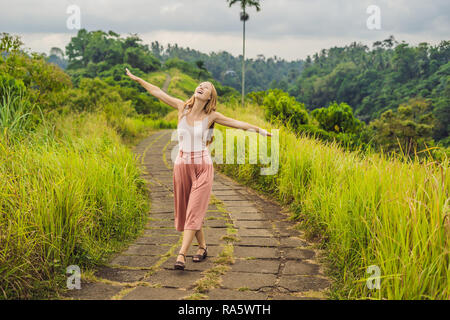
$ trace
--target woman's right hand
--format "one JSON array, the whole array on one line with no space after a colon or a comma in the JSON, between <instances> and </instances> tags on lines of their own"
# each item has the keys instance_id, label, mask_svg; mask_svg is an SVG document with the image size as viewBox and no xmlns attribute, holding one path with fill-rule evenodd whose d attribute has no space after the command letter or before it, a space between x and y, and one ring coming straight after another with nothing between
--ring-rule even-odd
<instances>
[{"instance_id":1,"label":"woman's right hand","mask_svg":"<svg viewBox=\"0 0 450 320\"><path fill-rule=\"evenodd\" d=\"M268 130L262 129L260 127L259 132L262 136L272 136L272 134L267 131Z\"/></svg>"},{"instance_id":2,"label":"woman's right hand","mask_svg":"<svg viewBox=\"0 0 450 320\"><path fill-rule=\"evenodd\" d=\"M128 69L127 67L126 69L126 73L132 80L137 81L139 78L133 75Z\"/></svg>"}]
</instances>

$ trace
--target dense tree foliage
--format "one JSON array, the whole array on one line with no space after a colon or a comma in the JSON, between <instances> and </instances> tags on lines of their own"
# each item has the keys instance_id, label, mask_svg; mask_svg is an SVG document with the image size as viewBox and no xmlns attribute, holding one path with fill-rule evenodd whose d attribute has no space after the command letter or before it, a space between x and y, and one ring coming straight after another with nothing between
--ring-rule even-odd
<instances>
[{"instance_id":1,"label":"dense tree foliage","mask_svg":"<svg viewBox=\"0 0 450 320\"><path fill-rule=\"evenodd\" d=\"M107 33L100 31L89 32L81 28L76 37L72 38L70 43L66 46L66 53L69 59L68 70L75 69L88 68L89 64L101 64L101 66L106 67L122 64L128 64L145 72L149 72L157 70L161 67L158 59L152 55L149 51L148 45L141 44L142 40L136 35L131 35L124 39L117 34L111 31Z\"/></svg>"},{"instance_id":2,"label":"dense tree foliage","mask_svg":"<svg viewBox=\"0 0 450 320\"><path fill-rule=\"evenodd\" d=\"M400 149L404 154L413 154L417 150L423 150L434 145L432 137L434 119L431 108L430 102L422 98L411 99L411 100L404 104L401 104L396 111L388 110L383 113L380 118L373 121L370 125L375 131L375 140L377 144L387 151L391 151Z\"/></svg>"},{"instance_id":3,"label":"dense tree foliage","mask_svg":"<svg viewBox=\"0 0 450 320\"><path fill-rule=\"evenodd\" d=\"M298 100L304 102L310 110L317 109L334 101L344 102L352 107L357 117L367 123L379 117L385 110L394 110L401 104L407 102L410 98L419 97L430 99L431 107L437 121L434 127L433 134L435 140L440 140L449 136L450 114L450 41L442 41L439 45L433 46L426 43L420 43L417 47L412 47L403 42L399 44L392 36L386 40L375 42L371 50L366 46L355 42L348 46L325 49L306 59L304 69L297 81L296 92L290 91Z\"/></svg>"},{"instance_id":4,"label":"dense tree foliage","mask_svg":"<svg viewBox=\"0 0 450 320\"><path fill-rule=\"evenodd\" d=\"M308 123L309 117L304 105L304 104L298 102L292 97L288 94L279 89L274 90L269 90L267 95L263 98L263 104L265 108L265 114L266 120L272 120L275 118L282 122L282 123L290 125L292 128L297 129L300 125Z\"/></svg>"},{"instance_id":5,"label":"dense tree foliage","mask_svg":"<svg viewBox=\"0 0 450 320\"><path fill-rule=\"evenodd\" d=\"M348 133L355 133L360 131L361 126L361 122L353 116L353 112L351 108L348 104L344 103L339 103L334 102L326 108L321 108L313 110L311 114L319 123L319 127L327 131L333 131L337 133L341 132Z\"/></svg>"},{"instance_id":6,"label":"dense tree foliage","mask_svg":"<svg viewBox=\"0 0 450 320\"><path fill-rule=\"evenodd\" d=\"M324 141L336 141L348 150L382 150L386 152L393 152L411 157L420 156L426 157L431 153L438 159L449 153L448 148L438 149L433 148L436 144L432 135L433 129L437 122L432 112L431 99L413 98L402 104L395 110L388 110L383 113L380 118L374 120L368 125L356 118L351 107L345 103L332 102L326 107L315 109L309 113L304 103L299 103L296 99L280 89L269 89L271 90L249 93L247 97L265 109L265 119L288 127L295 132L304 133ZM442 146L446 146L448 142L442 141Z\"/></svg>"},{"instance_id":7,"label":"dense tree foliage","mask_svg":"<svg viewBox=\"0 0 450 320\"><path fill-rule=\"evenodd\" d=\"M226 51L214 52L207 54L201 52L193 49L180 47L176 44L174 45L168 44L166 48L157 41L151 43L152 53L163 62L169 59L176 58L190 62L199 63L207 69L215 79L224 85L232 87L240 92L242 88L242 55L235 57ZM263 54L259 54L256 59L246 59L245 65L246 71L245 86L246 92L266 90L272 88L280 88L286 91L295 91L295 81L300 74L302 70L303 61L299 60L289 62L276 56L272 58L266 58Z\"/></svg>"}]
</instances>

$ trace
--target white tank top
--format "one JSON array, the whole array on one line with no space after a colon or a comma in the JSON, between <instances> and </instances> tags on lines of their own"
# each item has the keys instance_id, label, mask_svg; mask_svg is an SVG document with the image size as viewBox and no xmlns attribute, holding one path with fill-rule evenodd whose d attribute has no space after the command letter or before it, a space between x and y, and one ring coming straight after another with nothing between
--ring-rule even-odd
<instances>
[{"instance_id":1,"label":"white tank top","mask_svg":"<svg viewBox=\"0 0 450 320\"><path fill-rule=\"evenodd\" d=\"M212 133L213 129L208 130L209 116L208 114L203 120L199 121L195 121L194 126L192 126L187 123L186 114L189 109L185 108L182 116L178 123L177 129L179 145L179 149L186 152L191 152L196 151L207 150L206 142L210 140Z\"/></svg>"}]
</instances>

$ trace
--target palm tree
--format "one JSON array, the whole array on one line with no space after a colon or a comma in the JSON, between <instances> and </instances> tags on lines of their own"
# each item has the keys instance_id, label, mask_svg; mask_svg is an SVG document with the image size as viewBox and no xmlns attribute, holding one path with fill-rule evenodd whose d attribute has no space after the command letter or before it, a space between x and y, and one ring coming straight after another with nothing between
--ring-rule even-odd
<instances>
[{"instance_id":1,"label":"palm tree","mask_svg":"<svg viewBox=\"0 0 450 320\"><path fill-rule=\"evenodd\" d=\"M245 22L249 19L249 15L246 12L246 7L250 7L254 6L258 12L259 10L260 12L260 5L259 0L227 0L228 4L229 2L229 7L238 2L240 2L242 11L240 14L240 20L243 21L243 50L242 71L242 106L244 106L245 86Z\"/></svg>"}]
</instances>

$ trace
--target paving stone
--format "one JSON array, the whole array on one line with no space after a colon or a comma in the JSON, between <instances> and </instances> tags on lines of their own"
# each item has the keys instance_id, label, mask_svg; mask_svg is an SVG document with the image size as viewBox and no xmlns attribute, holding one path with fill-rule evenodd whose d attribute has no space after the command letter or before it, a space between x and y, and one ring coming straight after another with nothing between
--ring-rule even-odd
<instances>
[{"instance_id":1,"label":"paving stone","mask_svg":"<svg viewBox=\"0 0 450 320\"><path fill-rule=\"evenodd\" d=\"M151 208L151 214L166 214L167 216L171 214L173 215L174 214L174 210L170 208L166 207L161 207L159 208Z\"/></svg>"},{"instance_id":2,"label":"paving stone","mask_svg":"<svg viewBox=\"0 0 450 320\"><path fill-rule=\"evenodd\" d=\"M279 252L277 248L257 247L249 247L238 246L234 247L234 256L239 257L244 257L265 258L279 258L280 256Z\"/></svg>"},{"instance_id":3,"label":"paving stone","mask_svg":"<svg viewBox=\"0 0 450 320\"><path fill-rule=\"evenodd\" d=\"M157 202L151 203L151 208L169 208L174 206L174 199L173 197L165 199L160 197ZM168 192L167 195L169 194Z\"/></svg>"},{"instance_id":4,"label":"paving stone","mask_svg":"<svg viewBox=\"0 0 450 320\"><path fill-rule=\"evenodd\" d=\"M238 228L249 228L266 229L270 229L272 228L269 222L265 221L240 220L236 220L235 225Z\"/></svg>"},{"instance_id":5,"label":"paving stone","mask_svg":"<svg viewBox=\"0 0 450 320\"><path fill-rule=\"evenodd\" d=\"M148 270L131 270L116 268L107 267L103 267L95 272L95 276L102 279L106 279L111 281L122 282L133 282L140 281L144 277Z\"/></svg>"},{"instance_id":6,"label":"paving stone","mask_svg":"<svg viewBox=\"0 0 450 320\"><path fill-rule=\"evenodd\" d=\"M262 207L260 209L264 216L267 220L276 221L282 219L284 219L286 216L281 213L281 208L278 208L280 207L271 210L267 208Z\"/></svg>"},{"instance_id":7,"label":"paving stone","mask_svg":"<svg viewBox=\"0 0 450 320\"><path fill-rule=\"evenodd\" d=\"M200 271L180 270L171 270L163 269L150 276L146 281L152 284L159 284L165 287L184 288L188 289L194 287L195 282L203 277L202 273Z\"/></svg>"},{"instance_id":8,"label":"paving stone","mask_svg":"<svg viewBox=\"0 0 450 320\"><path fill-rule=\"evenodd\" d=\"M185 297L190 295L194 292L190 291L177 289L165 288L155 288L143 286L138 286L132 291L126 295L121 299L126 300L181 300Z\"/></svg>"},{"instance_id":9,"label":"paving stone","mask_svg":"<svg viewBox=\"0 0 450 320\"><path fill-rule=\"evenodd\" d=\"M129 255L141 255L154 256L166 254L170 249L170 246L151 245L137 244L132 244L122 253Z\"/></svg>"},{"instance_id":10,"label":"paving stone","mask_svg":"<svg viewBox=\"0 0 450 320\"><path fill-rule=\"evenodd\" d=\"M109 300L115 295L119 293L123 288L122 286L113 286L108 284L102 283L88 283L81 281L81 289L75 289L69 290L66 294L65 292L63 296L77 300Z\"/></svg>"},{"instance_id":11,"label":"paving stone","mask_svg":"<svg viewBox=\"0 0 450 320\"><path fill-rule=\"evenodd\" d=\"M256 220L263 221L267 221L267 220L263 215L262 213L253 213L245 212L231 213L230 211L230 217L234 220L250 220L254 221Z\"/></svg>"},{"instance_id":12,"label":"paving stone","mask_svg":"<svg viewBox=\"0 0 450 320\"><path fill-rule=\"evenodd\" d=\"M150 213L150 218L168 220L174 220L174 216L173 213Z\"/></svg>"},{"instance_id":13,"label":"paving stone","mask_svg":"<svg viewBox=\"0 0 450 320\"><path fill-rule=\"evenodd\" d=\"M294 227L297 222L295 221L288 220L284 219L281 220L273 222L275 226L280 229L285 229L294 228Z\"/></svg>"},{"instance_id":14,"label":"paving stone","mask_svg":"<svg viewBox=\"0 0 450 320\"><path fill-rule=\"evenodd\" d=\"M207 293L208 300L267 300L267 294L250 290L242 291L218 288L212 290Z\"/></svg>"},{"instance_id":15,"label":"paving stone","mask_svg":"<svg viewBox=\"0 0 450 320\"><path fill-rule=\"evenodd\" d=\"M293 292L299 291L316 290L314 291L326 289L329 285L329 281L325 279L317 277L311 276L307 276L293 275L289 276L287 275L283 275L280 280L278 285L287 289Z\"/></svg>"},{"instance_id":16,"label":"paving stone","mask_svg":"<svg viewBox=\"0 0 450 320\"><path fill-rule=\"evenodd\" d=\"M173 228L174 226L174 222L171 220L149 220L145 226L147 228L164 227L169 228Z\"/></svg>"},{"instance_id":17,"label":"paving stone","mask_svg":"<svg viewBox=\"0 0 450 320\"><path fill-rule=\"evenodd\" d=\"M166 213L167 215L172 214L173 216L174 212L173 205L171 206L166 205L166 206L151 207L151 213Z\"/></svg>"},{"instance_id":18,"label":"paving stone","mask_svg":"<svg viewBox=\"0 0 450 320\"><path fill-rule=\"evenodd\" d=\"M299 231L294 229L278 229L277 231L279 236L284 237L298 236L299 235Z\"/></svg>"},{"instance_id":19,"label":"paving stone","mask_svg":"<svg viewBox=\"0 0 450 320\"><path fill-rule=\"evenodd\" d=\"M171 202L175 201L174 200L173 194L166 192L168 191L162 191L164 192L157 193L151 192L150 196L152 200L151 203L154 203L158 201Z\"/></svg>"},{"instance_id":20,"label":"paving stone","mask_svg":"<svg viewBox=\"0 0 450 320\"><path fill-rule=\"evenodd\" d=\"M204 221L204 226L217 228L220 227L226 228L227 227L226 225L227 223L231 223L233 221L228 220L218 219L209 219Z\"/></svg>"},{"instance_id":21,"label":"paving stone","mask_svg":"<svg viewBox=\"0 0 450 320\"><path fill-rule=\"evenodd\" d=\"M207 211L206 214L205 218L211 217L216 218L228 218L228 214L224 212L216 210L212 211Z\"/></svg>"},{"instance_id":22,"label":"paving stone","mask_svg":"<svg viewBox=\"0 0 450 320\"><path fill-rule=\"evenodd\" d=\"M274 238L270 237L253 237L239 236L240 240L239 242L235 242L235 246L248 246L255 247L253 246L271 247L275 247L278 245L278 241Z\"/></svg>"},{"instance_id":23,"label":"paving stone","mask_svg":"<svg viewBox=\"0 0 450 320\"><path fill-rule=\"evenodd\" d=\"M233 214L240 213L255 213L259 212L257 208L250 206L233 206L227 205L226 207L227 211L228 211Z\"/></svg>"},{"instance_id":24,"label":"paving stone","mask_svg":"<svg viewBox=\"0 0 450 320\"><path fill-rule=\"evenodd\" d=\"M233 190L233 188L232 188L227 185L222 184L215 181L216 182L214 182L212 187L213 191L226 191Z\"/></svg>"},{"instance_id":25,"label":"paving stone","mask_svg":"<svg viewBox=\"0 0 450 320\"><path fill-rule=\"evenodd\" d=\"M130 267L142 267L149 268L155 264L160 258L161 257L155 256L133 256L119 255L112 260L110 264L113 265L125 266Z\"/></svg>"},{"instance_id":26,"label":"paving stone","mask_svg":"<svg viewBox=\"0 0 450 320\"><path fill-rule=\"evenodd\" d=\"M226 229L222 228L218 228L214 229L210 228L211 229L204 230L204 233L207 245L211 244L215 244L215 245L219 244L223 244L224 242L222 239L222 237L226 235Z\"/></svg>"},{"instance_id":27,"label":"paving stone","mask_svg":"<svg viewBox=\"0 0 450 320\"><path fill-rule=\"evenodd\" d=\"M315 252L311 250L307 249L299 249L291 248L287 248L282 250L285 252L285 257L288 259L304 260L311 259L315 257Z\"/></svg>"},{"instance_id":28,"label":"paving stone","mask_svg":"<svg viewBox=\"0 0 450 320\"><path fill-rule=\"evenodd\" d=\"M222 287L232 289L247 288L251 290L257 290L263 287L268 287L274 285L276 280L276 275L272 274L254 273L238 272L230 271L222 276Z\"/></svg>"},{"instance_id":29,"label":"paving stone","mask_svg":"<svg viewBox=\"0 0 450 320\"><path fill-rule=\"evenodd\" d=\"M218 195L221 201L230 201L231 204L234 200L235 201L238 203L242 202L243 201L248 202L247 200L243 199L241 195L240 195L235 192L233 193L235 194L224 194Z\"/></svg>"},{"instance_id":30,"label":"paving stone","mask_svg":"<svg viewBox=\"0 0 450 320\"><path fill-rule=\"evenodd\" d=\"M244 272L267 273L277 274L279 269L280 261L276 260L270 260L252 259L248 260L240 259L236 259L234 264L232 266L232 270L235 271Z\"/></svg>"},{"instance_id":31,"label":"paving stone","mask_svg":"<svg viewBox=\"0 0 450 320\"><path fill-rule=\"evenodd\" d=\"M220 198L220 199L224 196L237 196L240 194L233 190L213 190L213 194Z\"/></svg>"},{"instance_id":32,"label":"paving stone","mask_svg":"<svg viewBox=\"0 0 450 320\"><path fill-rule=\"evenodd\" d=\"M246 220L255 221L257 220L262 221L266 221L267 219L260 213L248 213L240 212L242 213L238 213L230 214L233 219L238 220Z\"/></svg>"},{"instance_id":33,"label":"paving stone","mask_svg":"<svg viewBox=\"0 0 450 320\"><path fill-rule=\"evenodd\" d=\"M287 261L285 265L285 267L283 271L283 275L311 275L318 274L319 272L319 266L317 265L299 261Z\"/></svg>"},{"instance_id":34,"label":"paving stone","mask_svg":"<svg viewBox=\"0 0 450 320\"><path fill-rule=\"evenodd\" d=\"M272 235L272 233L267 229L254 229L244 228L240 228L238 232L240 236L253 237L271 237Z\"/></svg>"},{"instance_id":35,"label":"paving stone","mask_svg":"<svg viewBox=\"0 0 450 320\"><path fill-rule=\"evenodd\" d=\"M246 208L251 208L251 210L256 209L256 208L253 202L248 201L241 197L239 198L241 199L240 201L234 200L228 200L220 199L225 205L228 208L241 208L244 210L248 209Z\"/></svg>"},{"instance_id":36,"label":"paving stone","mask_svg":"<svg viewBox=\"0 0 450 320\"><path fill-rule=\"evenodd\" d=\"M305 241L299 238L295 237L284 237L280 238L280 243L282 247L304 247L308 246L308 243Z\"/></svg>"},{"instance_id":37,"label":"paving stone","mask_svg":"<svg viewBox=\"0 0 450 320\"><path fill-rule=\"evenodd\" d=\"M161 181L165 181L169 183L172 182L173 182L173 177L172 173L167 173L155 174L155 173L151 175Z\"/></svg>"},{"instance_id":38,"label":"paving stone","mask_svg":"<svg viewBox=\"0 0 450 320\"><path fill-rule=\"evenodd\" d=\"M150 194L153 197L158 197L162 196L165 197L169 197L169 196L173 198L171 193L170 195L165 187L155 186L151 189Z\"/></svg>"},{"instance_id":39,"label":"paving stone","mask_svg":"<svg viewBox=\"0 0 450 320\"><path fill-rule=\"evenodd\" d=\"M181 235L180 231L178 231L174 228L167 229L165 228L155 228L153 229L145 229L144 231L144 235L147 236L151 236L170 235Z\"/></svg>"},{"instance_id":40,"label":"paving stone","mask_svg":"<svg viewBox=\"0 0 450 320\"><path fill-rule=\"evenodd\" d=\"M135 242L135 244L152 244L159 245L163 244L172 245L178 242L178 241L180 237L178 236L140 236Z\"/></svg>"}]
</instances>

